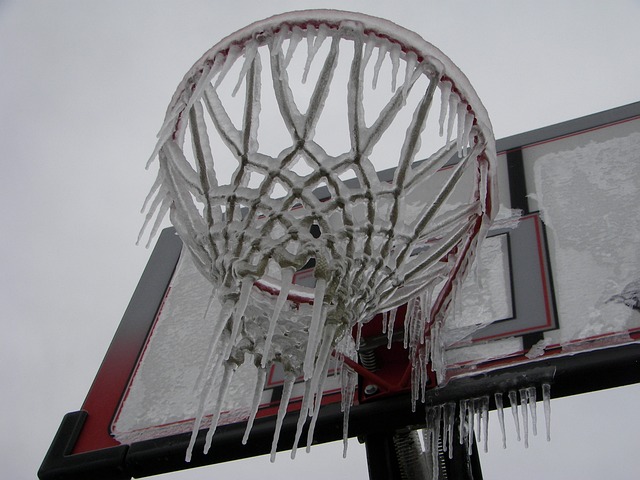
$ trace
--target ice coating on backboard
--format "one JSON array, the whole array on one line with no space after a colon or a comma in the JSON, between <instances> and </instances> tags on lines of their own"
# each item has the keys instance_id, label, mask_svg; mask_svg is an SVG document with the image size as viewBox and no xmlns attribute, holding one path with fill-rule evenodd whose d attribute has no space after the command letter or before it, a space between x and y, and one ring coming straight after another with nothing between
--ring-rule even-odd
<instances>
[{"instance_id":1,"label":"ice coating on backboard","mask_svg":"<svg viewBox=\"0 0 640 480\"><path fill-rule=\"evenodd\" d=\"M640 172L638 168L640 141L640 132L626 133L622 129L615 137L602 140L595 138L570 149L558 152L535 151L533 170L536 188L536 198L547 229L552 265L557 276L558 315L566 320L563 330L548 333L547 338L554 342L569 345L573 340L609 336L614 332L624 335L630 328L638 325L638 312L615 296L623 292L626 286L640 278L640 251L638 247L640 227L640 218L635 208L640 200Z\"/></svg>"}]
</instances>

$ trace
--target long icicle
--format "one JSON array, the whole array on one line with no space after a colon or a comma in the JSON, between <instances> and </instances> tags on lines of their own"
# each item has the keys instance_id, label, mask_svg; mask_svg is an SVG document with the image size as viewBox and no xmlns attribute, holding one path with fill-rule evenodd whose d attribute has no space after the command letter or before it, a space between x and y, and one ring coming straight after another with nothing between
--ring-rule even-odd
<instances>
[{"instance_id":1,"label":"long icicle","mask_svg":"<svg viewBox=\"0 0 640 480\"><path fill-rule=\"evenodd\" d=\"M258 45L256 41L252 41L247 44L244 55L245 59L243 65L239 74L237 82L232 92L232 97L235 97L256 56L258 53Z\"/></svg>"},{"instance_id":2,"label":"long icicle","mask_svg":"<svg viewBox=\"0 0 640 480\"><path fill-rule=\"evenodd\" d=\"M445 405L445 409L448 413L449 418L448 419L447 430L448 440L447 447L449 459L453 459L453 443L455 423L456 406L455 402L450 402Z\"/></svg>"},{"instance_id":3,"label":"long icicle","mask_svg":"<svg viewBox=\"0 0 640 480\"><path fill-rule=\"evenodd\" d=\"M517 395L516 391L512 390L508 392L508 396L510 403L510 407L513 418L516 431L517 441L521 441L520 424L518 414L518 408Z\"/></svg>"},{"instance_id":4,"label":"long icicle","mask_svg":"<svg viewBox=\"0 0 640 480\"><path fill-rule=\"evenodd\" d=\"M474 435L475 406L473 398L468 401L468 411L467 422L468 426L467 437L467 452L471 452L473 443Z\"/></svg>"},{"instance_id":5,"label":"long icicle","mask_svg":"<svg viewBox=\"0 0 640 480\"><path fill-rule=\"evenodd\" d=\"M467 405L468 400L460 400L459 405L459 426L458 424L459 432L459 441L460 445L464 445L465 433L465 425Z\"/></svg>"},{"instance_id":6,"label":"long icicle","mask_svg":"<svg viewBox=\"0 0 640 480\"><path fill-rule=\"evenodd\" d=\"M252 404L252 409L250 414L242 441L243 446L247 443L251 430L259 408L264 388L266 382L267 370L266 368L259 368L254 392L254 396Z\"/></svg>"},{"instance_id":7,"label":"long icicle","mask_svg":"<svg viewBox=\"0 0 640 480\"><path fill-rule=\"evenodd\" d=\"M309 330L309 338L303 367L304 379L307 380L313 376L316 350L322 326L322 319L324 308L324 297L327 283L324 278L317 278L312 312L312 318Z\"/></svg>"},{"instance_id":8,"label":"long icicle","mask_svg":"<svg viewBox=\"0 0 640 480\"><path fill-rule=\"evenodd\" d=\"M376 90L379 73L383 62L388 50L388 45L385 41L379 46L378 53L378 57L374 67L373 77L372 82L372 89Z\"/></svg>"},{"instance_id":9,"label":"long icicle","mask_svg":"<svg viewBox=\"0 0 640 480\"><path fill-rule=\"evenodd\" d=\"M550 430L551 414L551 406L550 401L551 397L550 390L551 389L550 384L543 384L542 388L543 394L543 401L545 421L546 433L547 442L551 440Z\"/></svg>"},{"instance_id":10,"label":"long icicle","mask_svg":"<svg viewBox=\"0 0 640 480\"><path fill-rule=\"evenodd\" d=\"M216 404L213 412L210 426L206 436L206 440L204 448L204 454L206 455L210 449L215 431L216 431L223 405L225 399L233 376L237 368L237 364L233 362L227 362L224 368L224 372L217 399L216 400Z\"/></svg>"},{"instance_id":11,"label":"long icicle","mask_svg":"<svg viewBox=\"0 0 640 480\"><path fill-rule=\"evenodd\" d=\"M482 434L484 445L483 443L485 453L488 452L488 434L489 412L489 396L484 396L481 400L481 404L482 428L483 426Z\"/></svg>"},{"instance_id":12,"label":"long icicle","mask_svg":"<svg viewBox=\"0 0 640 480\"><path fill-rule=\"evenodd\" d=\"M215 374L218 370L221 363L221 356L218 356L208 377L203 386L200 394L199 403L197 414L194 420L194 424L187 449L185 455L185 462L191 462L192 454L197 439L199 430L203 420L206 407L206 403L210 393L212 385L216 376Z\"/></svg>"},{"instance_id":13,"label":"long icicle","mask_svg":"<svg viewBox=\"0 0 640 480\"><path fill-rule=\"evenodd\" d=\"M218 314L214 323L215 327L206 360L205 367L201 369L198 377L196 380L194 390L200 392L199 397L199 404L189 444L185 456L185 461L190 462L193 450L204 415L207 400L219 367L222 363L223 358L219 350L224 328L231 315L233 308L233 302L227 301ZM212 292L204 317L206 319L216 294Z\"/></svg>"},{"instance_id":14,"label":"long icicle","mask_svg":"<svg viewBox=\"0 0 640 480\"><path fill-rule=\"evenodd\" d=\"M532 432L534 436L537 436L537 422L536 399L536 387L528 387L527 390L527 400L531 417L532 427Z\"/></svg>"},{"instance_id":15,"label":"long icicle","mask_svg":"<svg viewBox=\"0 0 640 480\"><path fill-rule=\"evenodd\" d=\"M523 432L524 444L525 448L528 448L528 409L527 396L526 389L519 389L520 398L520 402L521 412L523 424Z\"/></svg>"},{"instance_id":16,"label":"long icicle","mask_svg":"<svg viewBox=\"0 0 640 480\"><path fill-rule=\"evenodd\" d=\"M261 363L261 367L264 369L268 361L268 357L273 337L277 323L288 296L289 292L291 288L295 271L292 269L282 269L282 276L281 289L276 302L272 316L270 320L269 329L265 341Z\"/></svg>"},{"instance_id":17,"label":"long icicle","mask_svg":"<svg viewBox=\"0 0 640 480\"><path fill-rule=\"evenodd\" d=\"M291 372L287 372L285 376L284 386L276 421L276 425L273 437L271 449L270 459L271 463L275 462L278 441L284 418L286 414L292 391L296 378L295 374Z\"/></svg>"},{"instance_id":18,"label":"long icicle","mask_svg":"<svg viewBox=\"0 0 640 480\"><path fill-rule=\"evenodd\" d=\"M441 138L444 134L444 126L448 111L449 111L449 99L452 89L452 85L450 81L441 81L441 102L439 120L439 134Z\"/></svg>"},{"instance_id":19,"label":"long icicle","mask_svg":"<svg viewBox=\"0 0 640 480\"><path fill-rule=\"evenodd\" d=\"M305 389L302 403L299 414L294 441L291 453L291 458L295 459L299 442L301 437L304 425L307 419L310 415L310 406L312 397L311 390L311 380L305 380Z\"/></svg>"},{"instance_id":20,"label":"long icicle","mask_svg":"<svg viewBox=\"0 0 640 480\"><path fill-rule=\"evenodd\" d=\"M498 420L500 425L502 440L503 449L506 449L507 445L506 444L506 434L504 418L503 398L503 394L498 391L495 395L495 401L497 412Z\"/></svg>"},{"instance_id":21,"label":"long icicle","mask_svg":"<svg viewBox=\"0 0 640 480\"><path fill-rule=\"evenodd\" d=\"M318 355L317 364L315 370L316 374L312 381L311 394L315 402L312 417L307 435L307 444L306 451L309 453L321 403L324 383L328 373L329 359L333 346L333 339L337 328L337 324L332 324L326 327Z\"/></svg>"},{"instance_id":22,"label":"long icicle","mask_svg":"<svg viewBox=\"0 0 640 480\"><path fill-rule=\"evenodd\" d=\"M346 458L348 446L348 430L350 409L353 403L353 398L357 384L357 374L349 368L343 367L341 375L342 385L342 402L341 409L343 413L343 458Z\"/></svg>"},{"instance_id":23,"label":"long icicle","mask_svg":"<svg viewBox=\"0 0 640 480\"><path fill-rule=\"evenodd\" d=\"M441 419L442 405L438 405L434 407L434 413L435 413L433 425L432 448L432 478L437 480L439 477L439 444L441 432Z\"/></svg>"},{"instance_id":24,"label":"long icicle","mask_svg":"<svg viewBox=\"0 0 640 480\"><path fill-rule=\"evenodd\" d=\"M232 314L234 304L230 301L226 301L218 313L213 323L214 325L214 329L211 340L209 344L209 349L207 354L207 358L204 365L212 365L216 354L218 352L220 339L226 325ZM202 318L206 320L212 307L214 302L217 298L217 292L212 290L206 309ZM202 383L206 374L209 370L205 368L199 370L200 371L195 383L194 390L202 390Z\"/></svg>"}]
</instances>

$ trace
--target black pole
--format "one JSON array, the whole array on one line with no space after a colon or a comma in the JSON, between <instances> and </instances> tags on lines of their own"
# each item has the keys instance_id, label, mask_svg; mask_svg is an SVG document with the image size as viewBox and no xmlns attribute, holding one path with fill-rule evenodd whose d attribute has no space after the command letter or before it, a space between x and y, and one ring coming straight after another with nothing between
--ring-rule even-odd
<instances>
[{"instance_id":1,"label":"black pole","mask_svg":"<svg viewBox=\"0 0 640 480\"><path fill-rule=\"evenodd\" d=\"M367 461L370 480L402 480L400 469L394 446L393 437L393 433L373 433L366 435L365 442Z\"/></svg>"}]
</instances>

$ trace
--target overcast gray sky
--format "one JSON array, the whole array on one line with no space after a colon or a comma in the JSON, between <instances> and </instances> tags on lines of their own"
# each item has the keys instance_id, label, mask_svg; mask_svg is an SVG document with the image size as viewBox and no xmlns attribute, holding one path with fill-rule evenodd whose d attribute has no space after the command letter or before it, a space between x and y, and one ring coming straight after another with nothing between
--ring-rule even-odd
<instances>
[{"instance_id":1,"label":"overcast gray sky","mask_svg":"<svg viewBox=\"0 0 640 480\"><path fill-rule=\"evenodd\" d=\"M490 114L497 139L640 100L640 67L640 1L450 1L244 1L61 1L0 0L0 189L1 247L0 304L3 333L1 340L0 461L4 478L32 480L64 414L79 409L151 252L134 244L142 219L138 211L155 175L144 170L171 95L190 66L220 38L254 21L292 9L333 7L358 11L386 18L415 31L446 53L467 74ZM518 444L503 452L495 435L490 453L483 457L486 478L604 478L635 478L632 467L640 438L639 387L628 387L614 391L553 402L553 441L548 444L538 437L527 452ZM263 458L172 475L168 478L197 479L233 474L235 478L326 478L328 468L334 478L366 478L362 451L353 440L349 458L343 462L337 444L321 448L292 462L283 456L272 466Z\"/></svg>"}]
</instances>

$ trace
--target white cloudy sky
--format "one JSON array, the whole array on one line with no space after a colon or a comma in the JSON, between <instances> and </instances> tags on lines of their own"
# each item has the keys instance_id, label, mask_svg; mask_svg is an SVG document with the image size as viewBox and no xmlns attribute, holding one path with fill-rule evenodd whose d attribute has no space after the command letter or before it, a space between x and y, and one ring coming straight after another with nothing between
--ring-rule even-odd
<instances>
[{"instance_id":1,"label":"white cloudy sky","mask_svg":"<svg viewBox=\"0 0 640 480\"><path fill-rule=\"evenodd\" d=\"M144 169L171 94L188 68L220 38L255 20L293 9L332 7L364 12L391 20L417 32L445 52L466 73L489 111L497 139L639 100L640 1L402 1L248 1L223 2L187 0L175 1L0 0L0 195L0 247L1 371L0 422L0 463L4 478L32 480L64 414L79 408L149 256L149 251L133 245L142 219L138 210L154 176ZM486 478L634 478L632 465L640 439L639 387L629 387L604 393L554 401L553 440L549 445L538 437L527 453L517 444L502 453L497 436L489 454L483 458ZM333 477L366 478L363 452L353 441L350 457L343 462L338 445L331 445L293 462L284 457L273 466L264 458L175 474L168 478L197 479L231 475L235 478L326 478L326 467Z\"/></svg>"}]
</instances>

